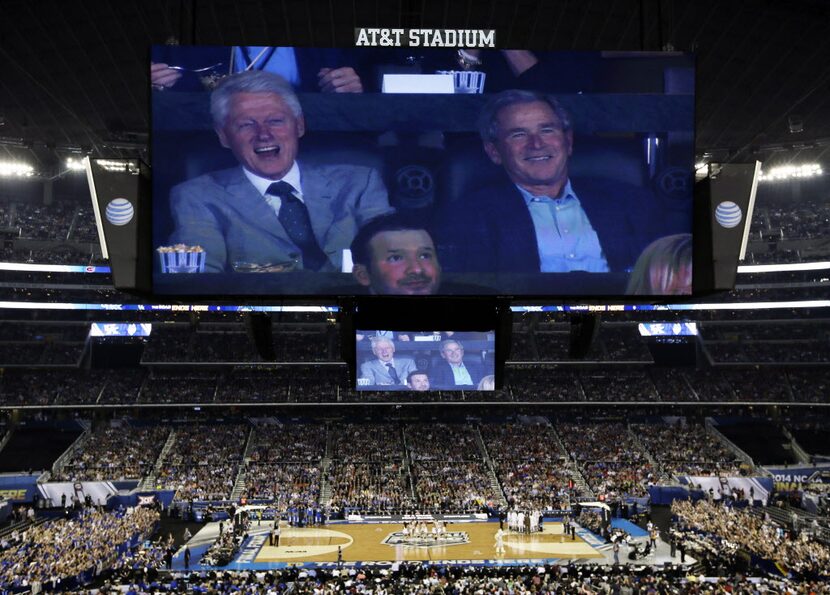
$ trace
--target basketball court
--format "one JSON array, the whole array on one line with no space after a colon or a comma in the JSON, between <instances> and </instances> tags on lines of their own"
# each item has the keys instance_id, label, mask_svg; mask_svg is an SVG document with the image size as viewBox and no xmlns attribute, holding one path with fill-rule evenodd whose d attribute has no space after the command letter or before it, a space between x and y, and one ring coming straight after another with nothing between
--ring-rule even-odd
<instances>
[{"instance_id":1,"label":"basketball court","mask_svg":"<svg viewBox=\"0 0 830 595\"><path fill-rule=\"evenodd\" d=\"M279 547L264 545L256 559L257 562L336 562L338 547L342 548L342 562L354 562L480 560L504 560L534 558L567 559L603 557L578 535L574 540L564 536L562 524L548 524L543 532L528 534L507 533L504 537L505 554L497 554L495 545L498 523L480 522L451 525L445 534L436 538L429 536L419 539L403 535L403 524L350 524L330 525L325 528L284 528Z\"/></svg>"},{"instance_id":2,"label":"basketball court","mask_svg":"<svg viewBox=\"0 0 830 595\"><path fill-rule=\"evenodd\" d=\"M338 563L338 549L341 554L341 563L350 566L373 565L389 565L398 562L431 562L490 565L533 564L574 561L603 563L609 556L609 546L586 529L577 528L575 539L565 535L562 522L545 522L543 531L528 534L508 532L503 535L504 553L496 553L496 538L499 522L481 522L450 523L439 538L431 535L415 536L404 533L404 524L391 522L335 523L320 527L295 528L282 524L279 546L268 544L271 523L252 524L247 538L232 562L223 568L232 570L281 568L289 565L332 567ZM199 562L218 535L218 523L209 523L189 541L191 556L190 569L205 569ZM183 550L179 550L174 562L174 571L183 569Z\"/></svg>"}]
</instances>

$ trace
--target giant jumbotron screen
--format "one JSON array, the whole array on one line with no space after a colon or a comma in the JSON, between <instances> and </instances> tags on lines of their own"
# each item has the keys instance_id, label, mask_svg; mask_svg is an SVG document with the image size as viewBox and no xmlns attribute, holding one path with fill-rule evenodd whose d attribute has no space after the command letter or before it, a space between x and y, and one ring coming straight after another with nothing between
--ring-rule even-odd
<instances>
[{"instance_id":1,"label":"giant jumbotron screen","mask_svg":"<svg viewBox=\"0 0 830 595\"><path fill-rule=\"evenodd\" d=\"M692 281L694 106L694 58L683 53L549 52L407 48L328 48L153 46L150 66L152 87L153 291L157 294L189 296L290 296L323 297L376 295L637 296L691 295Z\"/></svg>"}]
</instances>

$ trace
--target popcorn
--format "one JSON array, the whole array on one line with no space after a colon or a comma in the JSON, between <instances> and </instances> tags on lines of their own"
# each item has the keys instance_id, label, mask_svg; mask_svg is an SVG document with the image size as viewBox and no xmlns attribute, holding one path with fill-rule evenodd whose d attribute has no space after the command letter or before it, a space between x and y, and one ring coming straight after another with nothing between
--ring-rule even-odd
<instances>
[{"instance_id":1,"label":"popcorn","mask_svg":"<svg viewBox=\"0 0 830 595\"><path fill-rule=\"evenodd\" d=\"M180 243L173 246L161 246L156 249L158 253L188 252L204 252L204 249L200 245L193 246L189 246Z\"/></svg>"},{"instance_id":2,"label":"popcorn","mask_svg":"<svg viewBox=\"0 0 830 595\"><path fill-rule=\"evenodd\" d=\"M206 254L205 250L200 245L190 246L181 243L171 246L160 246L156 250L159 254L162 273L203 273L205 268Z\"/></svg>"}]
</instances>

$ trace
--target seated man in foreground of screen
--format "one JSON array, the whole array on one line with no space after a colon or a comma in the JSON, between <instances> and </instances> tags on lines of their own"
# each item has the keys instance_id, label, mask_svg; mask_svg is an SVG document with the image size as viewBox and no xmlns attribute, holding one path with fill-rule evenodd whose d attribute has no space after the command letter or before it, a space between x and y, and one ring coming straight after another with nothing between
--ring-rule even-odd
<instances>
[{"instance_id":1,"label":"seated man in foreground of screen","mask_svg":"<svg viewBox=\"0 0 830 595\"><path fill-rule=\"evenodd\" d=\"M568 166L574 147L570 116L553 97L529 91L510 90L496 95L483 108L479 123L479 130L485 152L492 162L505 168L506 177L498 183L486 186L447 205L436 214L434 236L447 272L560 273L575 271L602 273L629 270L642 250L655 235L659 215L653 195L644 189L608 179L569 179Z\"/></svg>"},{"instance_id":2,"label":"seated man in foreground of screen","mask_svg":"<svg viewBox=\"0 0 830 595\"><path fill-rule=\"evenodd\" d=\"M300 104L290 85L278 75L260 71L247 71L224 78L211 95L211 112L215 130L223 147L229 148L240 163L240 167L208 173L178 185L171 190L171 208L176 227L170 242L202 247L206 252L206 272L281 272L301 269L326 272L341 270L343 249L348 249L360 225L374 217L391 211L384 186L377 172L370 168L344 165L305 166L298 162L299 140L306 130Z\"/></svg>"},{"instance_id":3,"label":"seated man in foreground of screen","mask_svg":"<svg viewBox=\"0 0 830 595\"><path fill-rule=\"evenodd\" d=\"M376 218L369 222L358 232L351 245L351 253L354 264L353 275L359 284L365 287L374 295L428 295L437 293L441 282L441 268L431 236L424 227L399 214L393 214Z\"/></svg>"},{"instance_id":4,"label":"seated man in foreground of screen","mask_svg":"<svg viewBox=\"0 0 830 595\"><path fill-rule=\"evenodd\" d=\"M416 370L408 374L407 384L410 390L418 392L425 392L430 390L430 381L427 371Z\"/></svg>"},{"instance_id":5,"label":"seated man in foreground of screen","mask_svg":"<svg viewBox=\"0 0 830 595\"><path fill-rule=\"evenodd\" d=\"M435 370L431 369L431 378L432 386L437 389L448 388L459 388L464 387L470 389L477 387L482 378L488 374L483 365L473 361L464 361L464 346L457 340L446 340L441 345L441 357L444 361L436 365Z\"/></svg>"},{"instance_id":6,"label":"seated man in foreground of screen","mask_svg":"<svg viewBox=\"0 0 830 595\"><path fill-rule=\"evenodd\" d=\"M406 357L394 357L395 345L392 340L381 337L371 339L372 354L377 358L361 363L358 385L390 386L406 384L409 374L417 369L413 359Z\"/></svg>"}]
</instances>

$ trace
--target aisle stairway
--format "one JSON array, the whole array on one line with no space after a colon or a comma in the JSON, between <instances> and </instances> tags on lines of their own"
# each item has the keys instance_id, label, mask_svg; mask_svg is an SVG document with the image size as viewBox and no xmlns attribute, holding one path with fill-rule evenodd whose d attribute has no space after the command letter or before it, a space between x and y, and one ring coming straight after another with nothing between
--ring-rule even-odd
<instances>
[{"instance_id":1,"label":"aisle stairway","mask_svg":"<svg viewBox=\"0 0 830 595\"><path fill-rule=\"evenodd\" d=\"M139 484L138 489L141 490L149 490L157 488L156 481L163 467L163 463L166 459L176 440L175 435L177 431L173 427L158 457L151 473L146 476Z\"/></svg>"},{"instance_id":2,"label":"aisle stairway","mask_svg":"<svg viewBox=\"0 0 830 595\"><path fill-rule=\"evenodd\" d=\"M475 426L475 437L481 452L483 456L485 465L488 471L492 492L498 496L500 508L506 509L509 505L503 489L498 479L493 462L489 454L478 426Z\"/></svg>"},{"instance_id":3,"label":"aisle stairway","mask_svg":"<svg viewBox=\"0 0 830 595\"><path fill-rule=\"evenodd\" d=\"M246 486L246 476L247 466L250 459L250 452L253 442L255 427L251 425L243 452L242 458L231 494L230 499L234 502L238 502L245 492Z\"/></svg>"}]
</instances>

